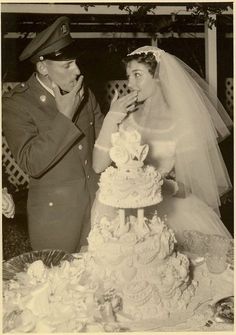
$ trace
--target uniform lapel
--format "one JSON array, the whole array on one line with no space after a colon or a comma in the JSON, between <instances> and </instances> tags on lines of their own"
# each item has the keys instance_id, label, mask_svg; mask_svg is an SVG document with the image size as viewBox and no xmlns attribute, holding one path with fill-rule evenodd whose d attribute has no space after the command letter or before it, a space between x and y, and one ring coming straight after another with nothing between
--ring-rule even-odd
<instances>
[{"instance_id":1,"label":"uniform lapel","mask_svg":"<svg viewBox=\"0 0 236 335\"><path fill-rule=\"evenodd\" d=\"M33 74L28 81L28 84L31 90L35 100L37 104L41 111L41 114L42 118L49 119L53 119L56 115L58 112L56 105L54 96L42 86L36 78L35 74Z\"/></svg>"}]
</instances>

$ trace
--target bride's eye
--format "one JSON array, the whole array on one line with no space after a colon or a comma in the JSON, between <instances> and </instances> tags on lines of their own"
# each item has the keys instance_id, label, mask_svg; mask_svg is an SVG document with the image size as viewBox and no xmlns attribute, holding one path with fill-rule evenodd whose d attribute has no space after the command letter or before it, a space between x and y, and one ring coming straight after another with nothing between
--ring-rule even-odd
<instances>
[{"instance_id":1,"label":"bride's eye","mask_svg":"<svg viewBox=\"0 0 236 335\"><path fill-rule=\"evenodd\" d=\"M137 78L141 77L141 73L138 73L138 72L133 75Z\"/></svg>"}]
</instances>

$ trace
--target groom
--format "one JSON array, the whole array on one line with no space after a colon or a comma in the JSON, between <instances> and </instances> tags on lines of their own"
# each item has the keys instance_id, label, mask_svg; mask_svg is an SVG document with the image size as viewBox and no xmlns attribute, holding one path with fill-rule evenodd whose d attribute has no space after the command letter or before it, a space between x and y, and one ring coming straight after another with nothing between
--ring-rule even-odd
<instances>
[{"instance_id":1,"label":"groom","mask_svg":"<svg viewBox=\"0 0 236 335\"><path fill-rule=\"evenodd\" d=\"M3 97L3 130L11 151L19 166L30 176L27 206L29 236L33 250L46 249L61 249L72 253L78 251L82 245L86 244L86 238L90 229L90 212L97 185L97 177L92 168L92 153L95 140L100 130L103 119L99 106L92 92L84 85L84 78L77 63L78 52L70 33L69 20L65 17L59 17L53 24L38 34L24 50L20 56L20 61L31 61L35 66L35 71L27 81L19 85Z\"/></svg>"}]
</instances>

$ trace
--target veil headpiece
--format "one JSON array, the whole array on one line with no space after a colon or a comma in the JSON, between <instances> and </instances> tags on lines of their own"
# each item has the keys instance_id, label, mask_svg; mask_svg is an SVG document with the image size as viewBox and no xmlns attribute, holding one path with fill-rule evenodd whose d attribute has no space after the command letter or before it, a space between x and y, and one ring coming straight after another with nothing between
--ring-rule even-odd
<instances>
[{"instance_id":1,"label":"veil headpiece","mask_svg":"<svg viewBox=\"0 0 236 335\"><path fill-rule=\"evenodd\" d=\"M176 143L175 171L176 179L184 185L186 193L190 192L196 195L219 213L220 200L220 196L232 188L229 176L218 145L218 142L230 135L229 128L233 126L232 121L210 85L185 63L178 58L156 47L150 46L144 46L128 54L128 56L145 53L152 53L155 57L158 64L154 77L159 79L164 98L167 103L168 107L174 126L172 135ZM150 109L149 111L145 111L145 122L143 118L140 126L153 129L149 134L150 138L155 135L155 125L152 120L157 120L154 109Z\"/></svg>"},{"instance_id":2,"label":"veil headpiece","mask_svg":"<svg viewBox=\"0 0 236 335\"><path fill-rule=\"evenodd\" d=\"M144 46L142 47L141 47L130 53L127 55L130 56L136 54L141 54L145 53L146 54L150 52L154 55L157 62L159 63L161 58L161 53L162 55L165 51L156 47L150 46Z\"/></svg>"}]
</instances>

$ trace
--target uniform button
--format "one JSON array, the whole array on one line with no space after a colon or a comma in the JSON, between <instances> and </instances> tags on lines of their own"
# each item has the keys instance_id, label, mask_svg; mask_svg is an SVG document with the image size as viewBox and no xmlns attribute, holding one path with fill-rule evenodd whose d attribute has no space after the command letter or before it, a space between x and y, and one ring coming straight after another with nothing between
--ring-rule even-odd
<instances>
[{"instance_id":1,"label":"uniform button","mask_svg":"<svg viewBox=\"0 0 236 335\"><path fill-rule=\"evenodd\" d=\"M53 202L49 202L49 206L52 207L53 206Z\"/></svg>"},{"instance_id":2,"label":"uniform button","mask_svg":"<svg viewBox=\"0 0 236 335\"><path fill-rule=\"evenodd\" d=\"M88 162L86 159L84 163L86 166Z\"/></svg>"},{"instance_id":3,"label":"uniform button","mask_svg":"<svg viewBox=\"0 0 236 335\"><path fill-rule=\"evenodd\" d=\"M21 83L21 86L24 87L25 85L25 83Z\"/></svg>"},{"instance_id":4,"label":"uniform button","mask_svg":"<svg viewBox=\"0 0 236 335\"><path fill-rule=\"evenodd\" d=\"M80 145L78 145L78 149L81 150L83 149L83 147L80 143Z\"/></svg>"},{"instance_id":5,"label":"uniform button","mask_svg":"<svg viewBox=\"0 0 236 335\"><path fill-rule=\"evenodd\" d=\"M88 174L87 179L90 179L90 175L89 176Z\"/></svg>"},{"instance_id":6,"label":"uniform button","mask_svg":"<svg viewBox=\"0 0 236 335\"><path fill-rule=\"evenodd\" d=\"M41 95L40 98L41 101L44 102L46 101L46 96L45 95Z\"/></svg>"},{"instance_id":7,"label":"uniform button","mask_svg":"<svg viewBox=\"0 0 236 335\"><path fill-rule=\"evenodd\" d=\"M93 124L92 120L90 123L91 127Z\"/></svg>"}]
</instances>

